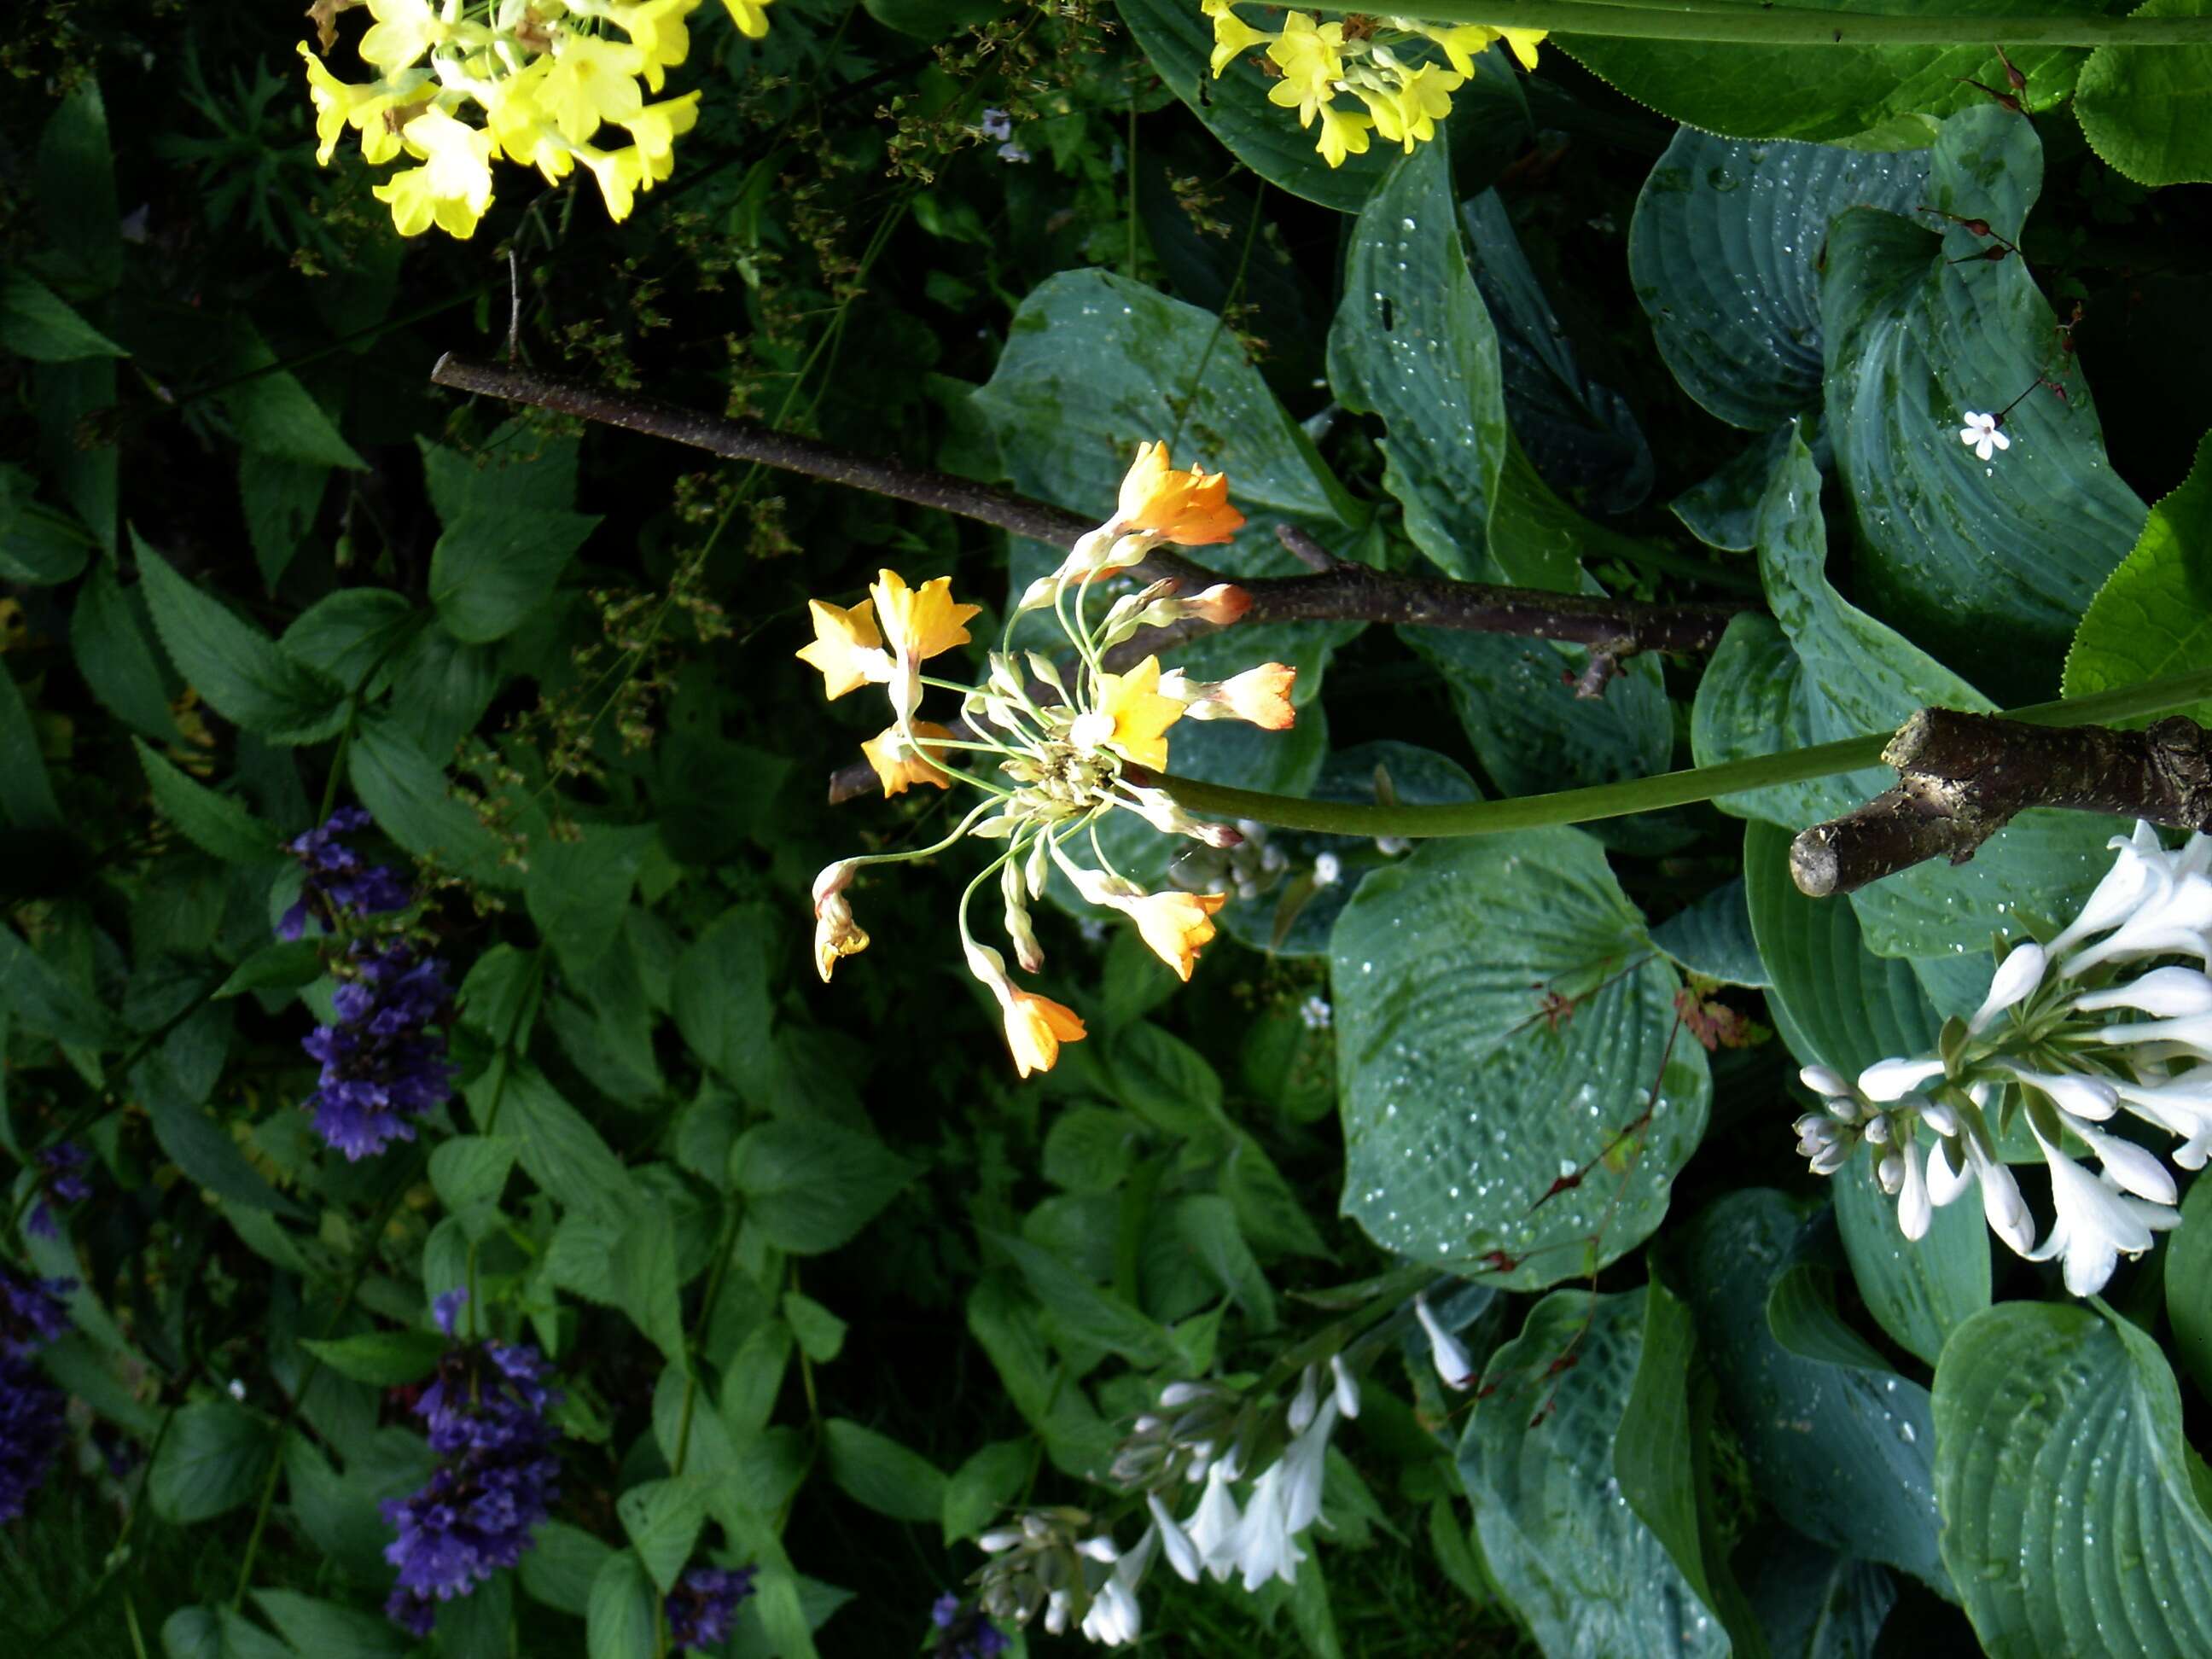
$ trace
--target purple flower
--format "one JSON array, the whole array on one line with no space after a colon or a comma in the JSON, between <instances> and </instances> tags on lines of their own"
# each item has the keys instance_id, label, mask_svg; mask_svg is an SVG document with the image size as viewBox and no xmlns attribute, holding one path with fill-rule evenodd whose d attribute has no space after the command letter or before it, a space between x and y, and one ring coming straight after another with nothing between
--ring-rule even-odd
<instances>
[{"instance_id":1,"label":"purple flower","mask_svg":"<svg viewBox=\"0 0 2212 1659\"><path fill-rule=\"evenodd\" d=\"M960 1597L947 1592L932 1606L932 1623L939 1632L931 1653L933 1659L994 1659L1011 1647L1011 1639L979 1611L963 1614Z\"/></svg>"},{"instance_id":2,"label":"purple flower","mask_svg":"<svg viewBox=\"0 0 2212 1659\"><path fill-rule=\"evenodd\" d=\"M353 1161L381 1152L392 1140L414 1139L414 1122L445 1102L451 1095L453 1069L447 1062L444 1023L453 1005L443 963L402 940L380 948L358 940L348 953L351 975L332 997L338 1024L317 1027L301 1044L323 1066L313 1103L316 1128L329 1145Z\"/></svg>"},{"instance_id":3,"label":"purple flower","mask_svg":"<svg viewBox=\"0 0 2212 1659\"><path fill-rule=\"evenodd\" d=\"M40 1194L27 1221L32 1233L48 1238L58 1237L58 1223L51 1206L54 1205L75 1205L92 1196L92 1187L77 1171L89 1163L89 1153L76 1143L64 1141L42 1150L36 1158L45 1171L40 1181Z\"/></svg>"},{"instance_id":4,"label":"purple flower","mask_svg":"<svg viewBox=\"0 0 2212 1659\"><path fill-rule=\"evenodd\" d=\"M63 1395L30 1363L37 1348L59 1337L69 1327L60 1297L74 1287L69 1281L36 1279L0 1261L0 1524L16 1519L51 1467L64 1433Z\"/></svg>"},{"instance_id":5,"label":"purple flower","mask_svg":"<svg viewBox=\"0 0 2212 1659\"><path fill-rule=\"evenodd\" d=\"M757 1569L750 1567L735 1570L702 1566L688 1569L665 1599L665 1610L672 1644L678 1654L714 1645L726 1638L738 1604L753 1592Z\"/></svg>"},{"instance_id":6,"label":"purple flower","mask_svg":"<svg viewBox=\"0 0 2212 1659\"><path fill-rule=\"evenodd\" d=\"M459 1313L469 1299L469 1291L464 1288L457 1288L441 1294L433 1300L434 1320L439 1330L450 1339L456 1336Z\"/></svg>"},{"instance_id":7,"label":"purple flower","mask_svg":"<svg viewBox=\"0 0 2212 1659\"><path fill-rule=\"evenodd\" d=\"M403 910L412 898L398 873L387 866L366 866L361 855L338 838L370 828L374 820L366 808L352 807L337 810L325 823L294 839L289 848L304 866L301 897L280 918L278 936L288 940L301 938L310 915L331 928L343 917L361 917Z\"/></svg>"},{"instance_id":8,"label":"purple flower","mask_svg":"<svg viewBox=\"0 0 2212 1659\"><path fill-rule=\"evenodd\" d=\"M517 1565L556 1496L560 1464L552 1454L555 1435L544 1413L559 1397L544 1383L549 1366L534 1347L493 1342L450 1352L414 1408L428 1423L430 1447L445 1459L424 1487L404 1499L387 1500L380 1509L398 1534L385 1556L398 1570L396 1587L386 1604L387 1616L418 1638L431 1632L436 1602L466 1595L498 1569Z\"/></svg>"}]
</instances>

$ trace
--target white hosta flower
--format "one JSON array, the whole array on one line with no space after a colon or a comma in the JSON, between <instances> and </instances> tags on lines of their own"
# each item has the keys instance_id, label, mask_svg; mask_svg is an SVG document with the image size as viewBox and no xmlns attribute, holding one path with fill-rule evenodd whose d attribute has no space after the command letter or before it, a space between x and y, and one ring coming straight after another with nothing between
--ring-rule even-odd
<instances>
[{"instance_id":1,"label":"white hosta flower","mask_svg":"<svg viewBox=\"0 0 2212 1659\"><path fill-rule=\"evenodd\" d=\"M2173 1177L2154 1154L2132 1142L2075 1121L2067 1126L2087 1144L2100 1161L2106 1178L2125 1191L2155 1204L2172 1206L2177 1201L2178 1191Z\"/></svg>"},{"instance_id":2,"label":"white hosta flower","mask_svg":"<svg viewBox=\"0 0 2212 1659\"><path fill-rule=\"evenodd\" d=\"M1147 1506L1158 1533L1162 1550L1172 1570L1187 1583L1198 1583L1204 1565L1200 1549L1157 1494L1147 1494Z\"/></svg>"},{"instance_id":3,"label":"white hosta flower","mask_svg":"<svg viewBox=\"0 0 2212 1659\"><path fill-rule=\"evenodd\" d=\"M2163 1019L2212 1014L2212 976L2197 970L2176 966L2159 969L2101 991L2084 994L2074 999L2073 1007L2086 1012L2127 1008Z\"/></svg>"},{"instance_id":4,"label":"white hosta flower","mask_svg":"<svg viewBox=\"0 0 2212 1659\"><path fill-rule=\"evenodd\" d=\"M1047 1601L1042 1620L1045 1628L1048 1633L1057 1635L1064 1633L1068 1626L1072 1604L1072 1592L1064 1588L1052 1589Z\"/></svg>"},{"instance_id":5,"label":"white hosta flower","mask_svg":"<svg viewBox=\"0 0 2212 1659\"><path fill-rule=\"evenodd\" d=\"M1932 1219L1930 1194L1923 1176L1920 1152L1915 1140L1907 1137L1897 1151L1903 1162L1903 1172L1899 1200L1898 1218L1900 1230L1907 1239L1916 1241L1925 1236Z\"/></svg>"},{"instance_id":6,"label":"white hosta flower","mask_svg":"<svg viewBox=\"0 0 2212 1659\"><path fill-rule=\"evenodd\" d=\"M2077 973L2107 961L2171 955L2191 955L2212 966L2212 878L2191 870L2176 875L2162 892L2154 893L2101 941L2081 950L2069 964L2069 973Z\"/></svg>"},{"instance_id":7,"label":"white hosta flower","mask_svg":"<svg viewBox=\"0 0 2212 1659\"><path fill-rule=\"evenodd\" d=\"M1968 1023L1969 1034L1978 1035L2001 1014L2029 997L2041 984L2048 961L2043 946L2031 942L2017 945L2007 955L1995 973L1987 997Z\"/></svg>"},{"instance_id":8,"label":"white hosta flower","mask_svg":"<svg viewBox=\"0 0 2212 1659\"><path fill-rule=\"evenodd\" d=\"M1338 1408L1333 1397L1324 1401L1310 1425L1297 1436L1285 1450L1281 1462L1288 1468L1283 1491L1285 1525L1293 1534L1302 1532L1320 1517L1327 1447L1338 1416Z\"/></svg>"},{"instance_id":9,"label":"white hosta flower","mask_svg":"<svg viewBox=\"0 0 2212 1659\"><path fill-rule=\"evenodd\" d=\"M2028 1256L2034 1241L2034 1222L2010 1169L1989 1155L1974 1138L1968 1137L1966 1143L1966 1154L1981 1189L1985 1220L1991 1231L2018 1255Z\"/></svg>"},{"instance_id":10,"label":"white hosta flower","mask_svg":"<svg viewBox=\"0 0 2212 1659\"><path fill-rule=\"evenodd\" d=\"M1302 1432L1315 1420L1318 1406L1318 1370L1316 1366L1309 1365L1302 1371L1300 1383L1286 1413L1287 1426L1294 1436Z\"/></svg>"},{"instance_id":11,"label":"white hosta flower","mask_svg":"<svg viewBox=\"0 0 2212 1659\"><path fill-rule=\"evenodd\" d=\"M1336 884L1341 878L1341 860L1335 853L1323 852L1316 856L1312 872L1312 878L1316 886L1324 888Z\"/></svg>"},{"instance_id":12,"label":"white hosta flower","mask_svg":"<svg viewBox=\"0 0 2212 1659\"><path fill-rule=\"evenodd\" d=\"M1962 444L1974 450L1978 459L1985 462L1991 459L1996 450L2009 450L2011 441L1999 428L2000 416L1965 410L1959 436Z\"/></svg>"},{"instance_id":13,"label":"white hosta flower","mask_svg":"<svg viewBox=\"0 0 2212 1659\"><path fill-rule=\"evenodd\" d=\"M2077 1119L2100 1122L2112 1116L2117 1107L2118 1097L2114 1085L2105 1079L2073 1074L2038 1073L2006 1060L1997 1063L2018 1080L2044 1094L2063 1111Z\"/></svg>"},{"instance_id":14,"label":"white hosta flower","mask_svg":"<svg viewBox=\"0 0 2212 1659\"><path fill-rule=\"evenodd\" d=\"M1974 1168L1962 1145L1955 1153L1952 1139L1939 1139L1930 1151L1925 1166L1929 1201L1936 1208L1946 1207L1974 1182Z\"/></svg>"},{"instance_id":15,"label":"white hosta flower","mask_svg":"<svg viewBox=\"0 0 2212 1659\"><path fill-rule=\"evenodd\" d=\"M2130 836L2112 838L2107 845L2118 856L2073 921L2051 942L2048 953L2053 960L2063 957L2081 942L2117 927L2136 911L2151 894L2169 885L2172 878L2169 859L2154 827L2139 819ZM2070 975L2079 970L2079 965L2069 963L2062 971Z\"/></svg>"},{"instance_id":16,"label":"white hosta flower","mask_svg":"<svg viewBox=\"0 0 2212 1659\"><path fill-rule=\"evenodd\" d=\"M1273 1578L1295 1583L1297 1568L1305 1559L1285 1521L1283 1489L1287 1478L1285 1463L1279 1460L1257 1478L1230 1547L1232 1558L1242 1576L1242 1586L1249 1594Z\"/></svg>"},{"instance_id":17,"label":"white hosta flower","mask_svg":"<svg viewBox=\"0 0 2212 1659\"><path fill-rule=\"evenodd\" d=\"M2030 1260L2061 1259L2063 1277L2069 1293L2082 1297L2101 1291L2116 1267L2118 1255L2139 1255L2152 1246L2154 1228L2163 1230L2179 1224L2179 1212L2130 1199L2112 1184L2091 1175L2044 1138L2030 1123L2051 1173L2056 1217L2050 1236L2028 1255Z\"/></svg>"},{"instance_id":18,"label":"white hosta flower","mask_svg":"<svg viewBox=\"0 0 2212 1659\"><path fill-rule=\"evenodd\" d=\"M1135 1593L1158 1546L1159 1530L1157 1526L1148 1528L1135 1547L1115 1560L1112 1571L1093 1593L1091 1604L1081 1622L1081 1634L1102 1645L1115 1646L1134 1644L1141 1632L1141 1607Z\"/></svg>"},{"instance_id":19,"label":"white hosta flower","mask_svg":"<svg viewBox=\"0 0 2212 1659\"><path fill-rule=\"evenodd\" d=\"M1357 1419L1359 1412L1360 1393L1358 1382L1340 1353L1332 1357L1329 1363L1333 1382L1334 1395L1339 1412L1346 1419Z\"/></svg>"},{"instance_id":20,"label":"white hosta flower","mask_svg":"<svg viewBox=\"0 0 2212 1659\"><path fill-rule=\"evenodd\" d=\"M1467 1348L1438 1322L1428 1306L1424 1295L1416 1295L1413 1304L1416 1316L1430 1341L1433 1362L1444 1384L1455 1390L1465 1390L1475 1382L1475 1369Z\"/></svg>"},{"instance_id":21,"label":"white hosta flower","mask_svg":"<svg viewBox=\"0 0 2212 1659\"><path fill-rule=\"evenodd\" d=\"M2192 1170L2203 1169L2212 1151L2212 1067L2197 1067L2172 1079L2147 1082L2119 1081L2115 1085L2126 1111L2184 1139L2184 1144L2168 1154L2178 1167Z\"/></svg>"},{"instance_id":22,"label":"white hosta flower","mask_svg":"<svg viewBox=\"0 0 2212 1659\"><path fill-rule=\"evenodd\" d=\"M1206 1487L1190 1522L1187 1534L1204 1567L1218 1581L1225 1580L1237 1565L1237 1540L1243 1515L1230 1488L1236 1474L1233 1458L1218 1459L1207 1474Z\"/></svg>"},{"instance_id":23,"label":"white hosta flower","mask_svg":"<svg viewBox=\"0 0 2212 1659\"><path fill-rule=\"evenodd\" d=\"M1944 1063L1940 1058L1888 1058L1876 1062L1862 1072L1857 1080L1858 1091L1869 1100L1884 1103L1898 1102L1924 1082L1944 1073Z\"/></svg>"}]
</instances>

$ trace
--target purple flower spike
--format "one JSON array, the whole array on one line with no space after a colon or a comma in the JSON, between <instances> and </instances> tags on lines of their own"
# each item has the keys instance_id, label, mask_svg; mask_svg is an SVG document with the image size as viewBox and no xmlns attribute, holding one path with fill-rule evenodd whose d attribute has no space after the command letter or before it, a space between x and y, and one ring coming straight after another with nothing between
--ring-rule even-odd
<instances>
[{"instance_id":1,"label":"purple flower spike","mask_svg":"<svg viewBox=\"0 0 2212 1659\"><path fill-rule=\"evenodd\" d=\"M362 917L405 909L412 896L398 873L387 866L366 866L360 854L339 838L371 828L372 816L362 807L339 808L325 823L294 839L289 849L304 867L301 897L281 917L276 932L287 940L301 939L311 916L331 928L343 917Z\"/></svg>"},{"instance_id":2,"label":"purple flower spike","mask_svg":"<svg viewBox=\"0 0 2212 1659\"><path fill-rule=\"evenodd\" d=\"M938 1599L932 1607L932 1624L940 1632L930 1651L933 1659L994 1659L1011 1647L1011 1639L979 1611L963 1613L961 1598L949 1592Z\"/></svg>"},{"instance_id":3,"label":"purple flower spike","mask_svg":"<svg viewBox=\"0 0 2212 1659\"><path fill-rule=\"evenodd\" d=\"M348 954L353 977L339 987L333 998L338 1024L316 1027L301 1045L323 1067L314 1098L315 1127L326 1143L352 1161L382 1152L393 1140L415 1139L414 1123L450 1097L453 1069L447 1062L444 1024L453 1004L442 961L422 956L404 940L378 949L362 940Z\"/></svg>"},{"instance_id":4,"label":"purple flower spike","mask_svg":"<svg viewBox=\"0 0 2212 1659\"><path fill-rule=\"evenodd\" d=\"M689 1568L666 1598L665 1609L672 1645L678 1654L718 1644L727 1637L738 1605L752 1593L757 1569L750 1567L733 1570L703 1566Z\"/></svg>"},{"instance_id":5,"label":"purple flower spike","mask_svg":"<svg viewBox=\"0 0 2212 1659\"><path fill-rule=\"evenodd\" d=\"M5 1262L0 1262L0 1525L17 1519L49 1469L64 1436L64 1397L30 1363L35 1350L60 1336L69 1326L60 1297L74 1287L67 1281L35 1279Z\"/></svg>"}]
</instances>

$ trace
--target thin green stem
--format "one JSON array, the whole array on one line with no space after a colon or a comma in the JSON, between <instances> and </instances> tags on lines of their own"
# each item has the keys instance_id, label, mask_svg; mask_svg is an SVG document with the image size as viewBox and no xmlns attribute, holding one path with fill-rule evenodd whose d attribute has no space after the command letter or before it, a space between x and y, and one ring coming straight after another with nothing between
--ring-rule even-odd
<instances>
[{"instance_id":1,"label":"thin green stem","mask_svg":"<svg viewBox=\"0 0 2212 1659\"><path fill-rule=\"evenodd\" d=\"M1637 3L1637 0L1422 0L1411 15L1432 22L1542 30L1559 34L1765 46L2180 46L2212 44L2212 16L1988 15L1892 15L1859 12L1715 3ZM1342 14L1360 10L1358 0L1317 0L1316 10Z\"/></svg>"},{"instance_id":2,"label":"thin green stem","mask_svg":"<svg viewBox=\"0 0 2212 1659\"><path fill-rule=\"evenodd\" d=\"M1352 836L1423 838L1485 834L1596 820L1691 804L1728 794L1859 770L1876 765L1894 733L1882 732L1776 754L1603 785L1515 799L1445 805L1382 805L1299 799L1170 776L1158 781L1186 810L1219 817L1249 819L1282 828ZM2086 696L2005 711L2007 718L2034 725L2064 726L2111 722L2175 712L2212 698L2212 669Z\"/></svg>"},{"instance_id":3,"label":"thin green stem","mask_svg":"<svg viewBox=\"0 0 2212 1659\"><path fill-rule=\"evenodd\" d=\"M1537 28L1564 34L1769 46L2186 46L2212 44L2212 17L2164 18L2039 15L2010 17L1960 15L1888 15L1847 10L1757 6L1718 0L1697 4L1687 0L1424 0L1423 15L1434 21L1484 23L1495 27ZM1320 0L1318 9L1326 12L1352 9L1340 0Z\"/></svg>"}]
</instances>

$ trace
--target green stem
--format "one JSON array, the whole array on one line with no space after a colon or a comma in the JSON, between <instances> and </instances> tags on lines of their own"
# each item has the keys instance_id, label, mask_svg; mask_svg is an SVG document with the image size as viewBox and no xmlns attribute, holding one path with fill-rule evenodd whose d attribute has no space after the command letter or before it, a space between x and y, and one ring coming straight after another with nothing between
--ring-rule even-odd
<instances>
[{"instance_id":1,"label":"green stem","mask_svg":"<svg viewBox=\"0 0 2212 1659\"><path fill-rule=\"evenodd\" d=\"M2113 17L2094 15L1890 15L1839 10L1717 3L1638 4L1622 0L1421 0L1410 14L1427 21L1548 31L1559 34L1767 46L2200 46L2212 44L2212 16ZM1358 0L1316 0L1316 9L1325 13L1351 13L1363 9Z\"/></svg>"},{"instance_id":2,"label":"green stem","mask_svg":"<svg viewBox=\"0 0 2212 1659\"><path fill-rule=\"evenodd\" d=\"M1515 799L1443 805L1382 805L1301 799L1166 775L1158 781L1186 810L1218 817L1249 819L1285 829L1364 837L1421 838L1485 834L1589 821L1687 805L1723 795L1860 770L1876 765L1894 733L1882 732L1777 754L1593 787ZM2064 726L2118 721L2175 712L2212 698L2212 669L2097 694L2006 711L2006 718L2035 725Z\"/></svg>"}]
</instances>

